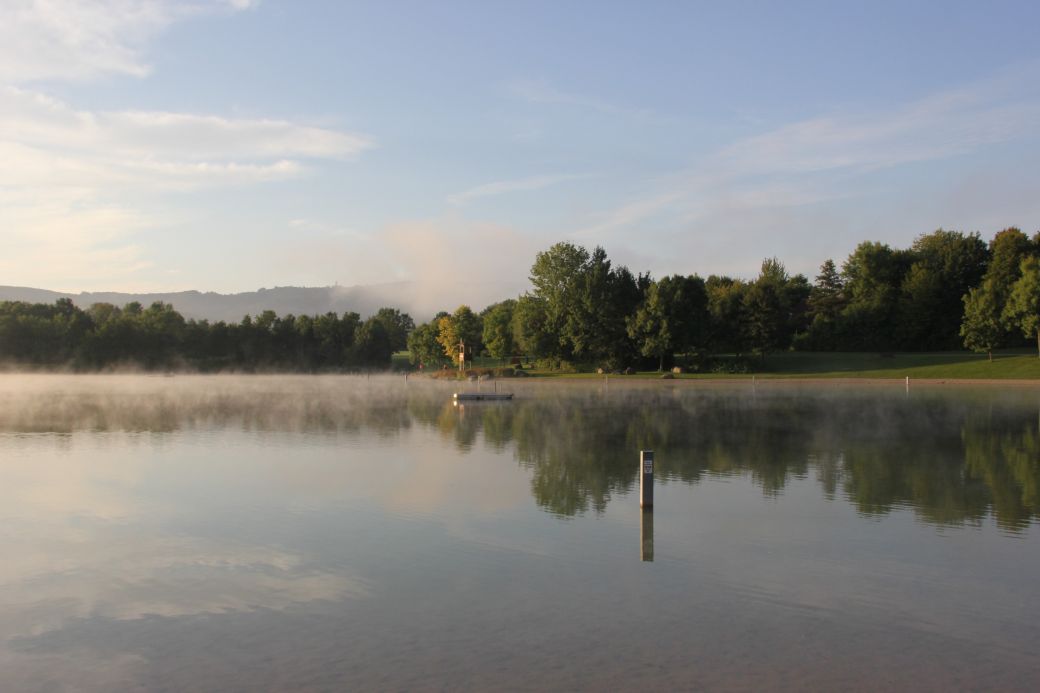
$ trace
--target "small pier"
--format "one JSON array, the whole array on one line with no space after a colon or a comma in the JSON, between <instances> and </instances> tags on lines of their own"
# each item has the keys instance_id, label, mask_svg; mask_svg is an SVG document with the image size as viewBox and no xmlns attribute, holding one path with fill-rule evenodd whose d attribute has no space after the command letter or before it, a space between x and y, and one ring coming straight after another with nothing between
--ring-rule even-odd
<instances>
[{"instance_id":1,"label":"small pier","mask_svg":"<svg viewBox=\"0 0 1040 693\"><path fill-rule=\"evenodd\" d=\"M514 397L512 393L499 393L495 392L491 393L469 392L457 392L453 394L454 401L469 401L492 400L510 400Z\"/></svg>"}]
</instances>

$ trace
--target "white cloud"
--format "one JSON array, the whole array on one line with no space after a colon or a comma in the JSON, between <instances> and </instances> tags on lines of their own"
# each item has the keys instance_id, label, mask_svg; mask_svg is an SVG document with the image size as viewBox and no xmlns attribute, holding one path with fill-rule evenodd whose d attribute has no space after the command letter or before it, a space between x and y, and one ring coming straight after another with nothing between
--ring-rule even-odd
<instances>
[{"instance_id":1,"label":"white cloud","mask_svg":"<svg viewBox=\"0 0 1040 693\"><path fill-rule=\"evenodd\" d=\"M214 170L224 169L239 174L244 163L258 163L285 168L282 158L353 158L374 144L367 136L271 119L233 119L199 114L140 111L94 111L78 110L43 93L12 87L0 87L0 142L56 159L71 160L118 171L144 169L160 173L165 170L176 170L173 164L208 165L195 167L204 179L211 179ZM263 179L270 172L258 167Z\"/></svg>"},{"instance_id":2,"label":"white cloud","mask_svg":"<svg viewBox=\"0 0 1040 693\"><path fill-rule=\"evenodd\" d=\"M326 159L352 159L373 144L367 136L271 119L237 119L195 114L145 111L90 111L78 109L38 91L0 86L0 202L0 237L7 248L0 266L6 282L65 289L102 288L101 282L129 283L151 266L138 238L140 232L157 227L152 215L139 212L143 197L174 191L269 182L297 177L306 172L309 162Z\"/></svg>"},{"instance_id":3,"label":"white cloud","mask_svg":"<svg viewBox=\"0 0 1040 693\"><path fill-rule=\"evenodd\" d=\"M557 175L544 175L512 180L498 181L480 185L459 193L448 196L446 201L452 205L461 206L475 199L514 192L538 190L564 182L581 178L586 176L570 174L559 174Z\"/></svg>"},{"instance_id":4,"label":"white cloud","mask_svg":"<svg viewBox=\"0 0 1040 693\"><path fill-rule=\"evenodd\" d=\"M42 80L85 80L108 74L117 74L141 77L149 73L150 69L142 54L148 40L174 22L204 13L245 10L256 3L248 0L6 0L0 6L0 83L24 83Z\"/></svg>"},{"instance_id":5,"label":"white cloud","mask_svg":"<svg viewBox=\"0 0 1040 693\"><path fill-rule=\"evenodd\" d=\"M937 93L889 110L859 113L833 113L810 118L736 141L693 167L654 182L633 199L599 217L580 234L586 236L598 236L671 214L673 225L723 218L729 226L744 213L749 224L761 222L757 210L793 208L851 196L867 188L862 174L908 164L948 159L992 145L1037 135L1040 118L1040 94L1035 65L1031 64L961 88Z\"/></svg>"}]
</instances>

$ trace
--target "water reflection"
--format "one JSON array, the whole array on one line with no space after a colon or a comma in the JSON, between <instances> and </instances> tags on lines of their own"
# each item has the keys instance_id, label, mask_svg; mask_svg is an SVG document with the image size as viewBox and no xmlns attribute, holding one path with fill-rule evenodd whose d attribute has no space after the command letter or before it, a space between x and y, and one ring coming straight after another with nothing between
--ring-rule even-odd
<instances>
[{"instance_id":1,"label":"water reflection","mask_svg":"<svg viewBox=\"0 0 1040 693\"><path fill-rule=\"evenodd\" d=\"M653 562L654 558L654 516L652 508L641 508L640 529L640 538L641 542L640 557L641 561L646 562Z\"/></svg>"},{"instance_id":2,"label":"water reflection","mask_svg":"<svg viewBox=\"0 0 1040 693\"><path fill-rule=\"evenodd\" d=\"M449 385L396 378L253 378L203 377L154 378L134 377L5 380L0 389L0 432L140 431L149 433L230 428L342 436L369 435L393 438L415 424L436 431L462 455L480 446L511 453L530 475L530 491L539 508L561 517L603 512L613 497L635 491L638 449L657 451L657 477L663 482L695 484L705 476L746 475L768 496L781 495L792 479L814 478L826 498L845 497L861 514L880 517L899 507L912 507L920 519L940 525L978 524L991 514L1003 529L1016 533L1031 524L1040 509L1040 428L1033 391L1009 393L994 389L918 389L907 399L900 388L806 390L780 386L731 388L684 386L559 386L546 383L519 384L514 402L451 406Z\"/></svg>"}]
</instances>

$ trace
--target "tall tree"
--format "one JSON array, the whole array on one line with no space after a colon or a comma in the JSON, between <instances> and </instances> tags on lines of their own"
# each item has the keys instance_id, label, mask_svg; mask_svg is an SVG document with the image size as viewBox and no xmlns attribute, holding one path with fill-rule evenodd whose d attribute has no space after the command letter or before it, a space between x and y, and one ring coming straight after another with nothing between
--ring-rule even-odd
<instances>
[{"instance_id":1,"label":"tall tree","mask_svg":"<svg viewBox=\"0 0 1040 693\"><path fill-rule=\"evenodd\" d=\"M1008 302L1013 285L1021 275L1021 262L1027 256L1035 253L1035 246L1019 229L1012 227L998 232L989 244L990 260L981 284L964 297L965 305L964 320L961 327L961 334L965 339L965 346L974 350L989 352L992 359L992 348L1006 344L1018 330L1018 326L1010 324L1004 315L1004 309Z\"/></svg>"},{"instance_id":2,"label":"tall tree","mask_svg":"<svg viewBox=\"0 0 1040 693\"><path fill-rule=\"evenodd\" d=\"M763 261L759 276L749 286L744 296L744 313L746 317L746 327L750 346L764 358L767 353L789 348L794 332L804 325L805 305L810 286L804 276L789 277L783 264L775 257Z\"/></svg>"},{"instance_id":3,"label":"tall tree","mask_svg":"<svg viewBox=\"0 0 1040 693\"><path fill-rule=\"evenodd\" d=\"M1020 267L1020 276L1013 286L1005 311L1005 315L1009 322L1018 326L1026 337L1037 336L1038 357L1040 357L1040 259L1031 255L1023 260Z\"/></svg>"},{"instance_id":4,"label":"tall tree","mask_svg":"<svg viewBox=\"0 0 1040 693\"><path fill-rule=\"evenodd\" d=\"M394 308L384 307L378 310L374 317L384 325L392 347L393 351L401 351L407 348L407 338L409 333L416 328L414 322L410 315Z\"/></svg>"},{"instance_id":5,"label":"tall tree","mask_svg":"<svg viewBox=\"0 0 1040 693\"><path fill-rule=\"evenodd\" d=\"M496 358L504 358L513 355L515 350L513 336L513 316L517 301L510 299L490 306L482 312L483 333L482 340L489 354Z\"/></svg>"},{"instance_id":6,"label":"tall tree","mask_svg":"<svg viewBox=\"0 0 1040 693\"><path fill-rule=\"evenodd\" d=\"M457 359L460 341L464 343L467 359L480 354L483 347L481 340L483 329L482 321L477 317L467 305L461 305L452 315L443 317L438 320L438 340L446 356L453 360Z\"/></svg>"},{"instance_id":7,"label":"tall tree","mask_svg":"<svg viewBox=\"0 0 1040 693\"><path fill-rule=\"evenodd\" d=\"M950 349L959 346L958 335L964 312L963 296L981 281L989 258L988 248L977 233L968 234L940 229L932 233L918 236L911 249L914 260L902 283L898 317L900 342L904 348L921 349Z\"/></svg>"},{"instance_id":8,"label":"tall tree","mask_svg":"<svg viewBox=\"0 0 1040 693\"><path fill-rule=\"evenodd\" d=\"M972 288L964 297L964 316L960 331L964 341L964 346L974 351L988 353L990 362L993 358L993 349L998 346L1005 332L1004 323L1001 313L1003 308L996 303L996 293L985 281L982 286Z\"/></svg>"},{"instance_id":9,"label":"tall tree","mask_svg":"<svg viewBox=\"0 0 1040 693\"><path fill-rule=\"evenodd\" d=\"M658 358L658 371L664 369L666 360L671 358L674 353L686 353L698 342L706 327L708 311L704 281L698 277L674 275L665 277L649 285L644 302L627 322L628 333L643 356Z\"/></svg>"},{"instance_id":10,"label":"tall tree","mask_svg":"<svg viewBox=\"0 0 1040 693\"><path fill-rule=\"evenodd\" d=\"M710 350L716 353L732 352L739 355L747 350L747 335L745 327L744 304L744 297L747 292L748 286L744 281L713 275L704 282L708 300L709 320L707 342Z\"/></svg>"},{"instance_id":11,"label":"tall tree","mask_svg":"<svg viewBox=\"0 0 1040 693\"><path fill-rule=\"evenodd\" d=\"M913 260L913 254L909 251L895 250L884 244L876 242L865 242L858 245L843 264L842 271L848 302L841 315L842 349L855 351L870 350L886 350L894 348L896 340L895 319L903 279Z\"/></svg>"},{"instance_id":12,"label":"tall tree","mask_svg":"<svg viewBox=\"0 0 1040 693\"><path fill-rule=\"evenodd\" d=\"M832 259L828 259L820 266L820 272L816 277L808 299L810 314L813 319L819 317L825 320L832 321L836 320L846 303L844 282Z\"/></svg>"},{"instance_id":13,"label":"tall tree","mask_svg":"<svg viewBox=\"0 0 1040 693\"><path fill-rule=\"evenodd\" d=\"M393 350L390 336L383 321L374 316L368 319L357 328L352 349L352 360L354 364L369 367L385 368L390 366Z\"/></svg>"},{"instance_id":14,"label":"tall tree","mask_svg":"<svg viewBox=\"0 0 1040 693\"><path fill-rule=\"evenodd\" d=\"M518 298L513 315L512 326L514 343L521 353L530 358L540 359L556 357L559 349L559 338L549 331L545 300L529 294L524 294Z\"/></svg>"},{"instance_id":15,"label":"tall tree","mask_svg":"<svg viewBox=\"0 0 1040 693\"><path fill-rule=\"evenodd\" d=\"M438 341L439 328L436 321L424 323L413 330L408 337L408 349L410 353L410 361L425 368L430 368L439 366L448 362L443 348Z\"/></svg>"},{"instance_id":16,"label":"tall tree","mask_svg":"<svg viewBox=\"0 0 1040 693\"><path fill-rule=\"evenodd\" d=\"M574 322L579 311L580 291L589 258L588 252L583 248L567 242L562 242L554 245L546 251L538 253L531 269L532 296L540 300L544 315L545 332L554 337L555 344L548 345L550 351L549 356L560 358L570 358L573 352L571 336L575 330Z\"/></svg>"}]
</instances>

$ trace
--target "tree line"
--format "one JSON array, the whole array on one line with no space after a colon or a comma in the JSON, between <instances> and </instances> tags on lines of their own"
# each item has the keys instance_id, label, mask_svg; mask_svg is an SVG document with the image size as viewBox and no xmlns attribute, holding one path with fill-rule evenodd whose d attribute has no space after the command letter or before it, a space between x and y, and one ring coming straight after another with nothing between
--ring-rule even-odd
<instances>
[{"instance_id":1,"label":"tree line","mask_svg":"<svg viewBox=\"0 0 1040 693\"><path fill-rule=\"evenodd\" d=\"M184 368L203 371L240 370L336 371L390 367L392 353L404 349L408 333L415 327L411 316L393 308L383 308L365 321L354 312L279 317L270 309L256 316L246 315L239 323L186 319L169 304L156 302L146 308L136 301L120 307L107 303L95 303L84 311L65 297L52 304L0 301L0 362L29 367L68 367L84 370L127 367L151 369Z\"/></svg>"},{"instance_id":2,"label":"tree line","mask_svg":"<svg viewBox=\"0 0 1040 693\"><path fill-rule=\"evenodd\" d=\"M791 275L777 258L764 259L756 278L748 280L722 276L673 275L655 279L613 264L601 247L590 251L566 241L538 254L530 272L531 289L520 297L493 304L477 315L466 305L417 327L407 339L413 362L440 366L457 358L460 340L469 354L486 354L500 358L526 356L557 368L579 363L613 370L633 365L665 369L678 357L694 368L708 367L715 353L764 359L769 353L791 349L814 351L928 351L967 348L991 354L994 348L1023 346L1025 337L1036 338L1040 350L1040 233L1031 239L1015 227L998 232L987 245L978 234L941 230L919 236L907 250L877 242L860 243L839 267L832 259L823 263L813 283L801 274Z\"/></svg>"},{"instance_id":3,"label":"tree line","mask_svg":"<svg viewBox=\"0 0 1040 693\"><path fill-rule=\"evenodd\" d=\"M876 242L861 242L840 265L827 259L812 283L803 274L790 275L780 259L765 259L756 278L746 280L724 276L671 275L656 279L613 263L601 247L591 251L565 241L537 254L530 271L531 290L516 298L492 304L479 313L464 305L417 326L408 314L389 307L364 320L355 312L279 316L270 310L235 323L186 320L170 304L95 304L83 310L64 298L53 304L0 302L0 361L20 365L97 369L133 365L151 369L183 367L200 370L273 370L316 371L390 367L392 353L408 348L413 363L430 369L454 363L462 343L468 359L484 354L498 359L536 360L549 367L666 368L678 361L694 370L747 368L770 353L792 349L815 351L924 351L966 348L991 354L995 348L1022 346L1035 337L1040 352L1040 233L1031 238L1015 227L998 232L987 245L978 234L941 230L919 236L907 250ZM719 354L736 355L724 361L714 358Z\"/></svg>"}]
</instances>

